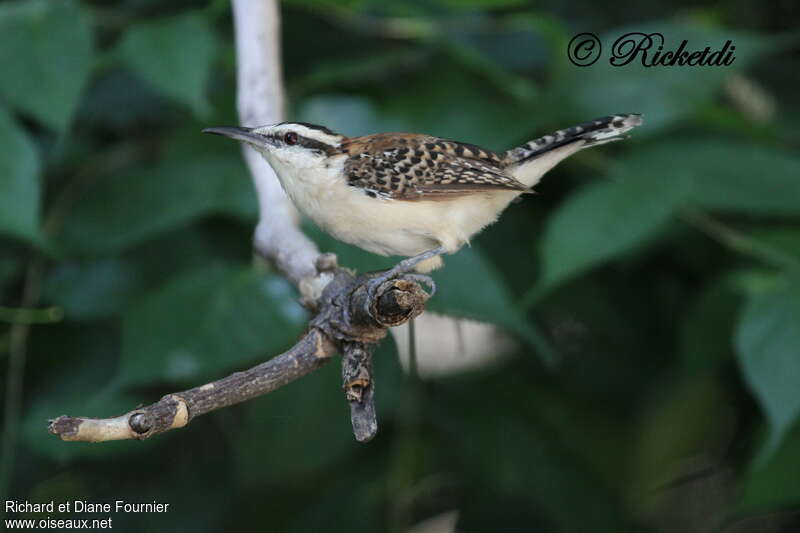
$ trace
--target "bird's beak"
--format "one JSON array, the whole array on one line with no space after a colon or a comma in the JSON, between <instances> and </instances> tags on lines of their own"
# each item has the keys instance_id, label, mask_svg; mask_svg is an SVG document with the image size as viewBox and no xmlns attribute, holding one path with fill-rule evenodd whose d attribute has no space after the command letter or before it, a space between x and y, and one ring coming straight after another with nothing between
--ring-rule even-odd
<instances>
[{"instance_id":1,"label":"bird's beak","mask_svg":"<svg viewBox=\"0 0 800 533\"><path fill-rule=\"evenodd\" d=\"M253 133L253 128L241 127L210 127L202 130L203 133L207 133L221 135L236 140L245 142L256 146L263 147L269 144L266 137L255 133Z\"/></svg>"}]
</instances>

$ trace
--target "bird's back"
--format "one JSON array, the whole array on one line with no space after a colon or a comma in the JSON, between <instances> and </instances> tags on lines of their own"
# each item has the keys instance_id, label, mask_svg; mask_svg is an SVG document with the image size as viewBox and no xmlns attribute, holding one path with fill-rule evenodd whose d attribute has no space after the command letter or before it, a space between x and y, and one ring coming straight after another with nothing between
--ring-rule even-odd
<instances>
[{"instance_id":1,"label":"bird's back","mask_svg":"<svg viewBox=\"0 0 800 533\"><path fill-rule=\"evenodd\" d=\"M420 134L394 133L384 133L350 139L344 143L342 148L349 156L345 163L344 170L349 185L363 190L367 196L406 201L444 200L456 198L478 192L497 191L525 191L526 187L513 178L504 168L500 156L492 151L473 145Z\"/></svg>"}]
</instances>

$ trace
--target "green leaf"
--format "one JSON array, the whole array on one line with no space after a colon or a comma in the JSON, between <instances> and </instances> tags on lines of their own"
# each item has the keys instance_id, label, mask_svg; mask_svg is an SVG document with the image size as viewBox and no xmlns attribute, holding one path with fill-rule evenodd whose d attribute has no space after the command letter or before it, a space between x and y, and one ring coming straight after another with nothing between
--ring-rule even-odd
<instances>
[{"instance_id":1,"label":"green leaf","mask_svg":"<svg viewBox=\"0 0 800 533\"><path fill-rule=\"evenodd\" d=\"M120 52L123 58L143 79L175 101L188 105L196 114L205 114L208 110L208 104L205 93L217 47L216 35L205 19L199 13L189 13L136 25L126 33L120 45Z\"/></svg>"},{"instance_id":2,"label":"green leaf","mask_svg":"<svg viewBox=\"0 0 800 533\"><path fill-rule=\"evenodd\" d=\"M567 405L561 406L541 392L525 371L510 372L506 369L498 370L495 380L481 374L456 383L444 383L437 386L449 400L445 403L433 402L427 407L437 415L430 423L439 426L452 435L470 435L445 451L447 463L454 463L465 480L465 489L481 495L463 512L467 515L490 511L485 507L500 504L504 510L513 507L520 513L533 509L539 524L549 524L543 531L577 531L610 532L633 531L620 511L619 496L581 456L580 447L586 443L588 430L584 428L564 439L563 427L554 426L548 419L569 418L580 424L580 415ZM512 391L525 400L510 402L500 410L473 393L478 389L487 397L500 398ZM577 513L563 505L565 501L581 502L581 512ZM484 455L481 450L493 450L491 456ZM475 530L495 530L489 523L488 527ZM556 416L546 413L549 408ZM502 438L513 433L513 438ZM470 430L479 427L480 431Z\"/></svg>"},{"instance_id":3,"label":"green leaf","mask_svg":"<svg viewBox=\"0 0 800 533\"><path fill-rule=\"evenodd\" d=\"M46 125L59 129L65 128L69 123L89 76L92 56L92 37L88 18L75 1L67 0L34 0L26 2L7 2L0 6L0 71L4 72L0 80L0 95L12 105L31 114Z\"/></svg>"},{"instance_id":4,"label":"green leaf","mask_svg":"<svg viewBox=\"0 0 800 533\"><path fill-rule=\"evenodd\" d=\"M453 139L467 141L492 149L503 150L536 136L537 115L529 104L509 100L508 94L488 82L485 77L453 66L453 58L445 55L435 57L436 69L403 76L396 81L403 84L404 90L377 94L374 99L336 95L317 96L308 100L299 110L299 115L305 120L325 124L347 135L371 134L377 131L416 131ZM460 87L457 92L452 87Z\"/></svg>"},{"instance_id":5,"label":"green leaf","mask_svg":"<svg viewBox=\"0 0 800 533\"><path fill-rule=\"evenodd\" d=\"M800 395L797 390L800 379L800 282L794 279L771 291L751 296L737 327L735 345L744 380L760 404L770 424L770 436L760 456L763 460L774 452L788 429L797 419L800 412Z\"/></svg>"},{"instance_id":6,"label":"green leaf","mask_svg":"<svg viewBox=\"0 0 800 533\"><path fill-rule=\"evenodd\" d=\"M668 381L668 387L654 387L650 398L637 408L637 430L633 438L635 445L631 447L627 485L633 499L643 512L673 495L666 491L658 489L696 471L698 467L689 460L706 454L713 457L724 453L732 429L734 414L732 399L713 373L695 375L689 374Z\"/></svg>"},{"instance_id":7,"label":"green leaf","mask_svg":"<svg viewBox=\"0 0 800 533\"><path fill-rule=\"evenodd\" d=\"M199 156L165 164L155 168L133 172L122 172L108 177L80 197L65 221L61 242L65 247L88 252L109 252L130 246L167 230L175 228L204 215L215 213L223 213L253 219L257 216L257 201L240 156Z\"/></svg>"},{"instance_id":8,"label":"green leaf","mask_svg":"<svg viewBox=\"0 0 800 533\"><path fill-rule=\"evenodd\" d=\"M510 293L501 280L499 275L484 258L480 251L473 247L465 247L453 255L444 256L445 267L433 273L437 286L437 294L429 303L429 309L443 313L503 325L512 330L518 330L521 318L515 311Z\"/></svg>"},{"instance_id":9,"label":"green leaf","mask_svg":"<svg viewBox=\"0 0 800 533\"><path fill-rule=\"evenodd\" d=\"M139 384L169 381L194 382L205 376L217 376L229 369L251 361L258 356L267 358L278 354L296 340L305 321L305 313L295 300L294 292L285 280L272 274L261 274L250 268L236 269L229 266L212 265L182 276L129 307L124 317L122 365L120 374L125 382Z\"/></svg>"},{"instance_id":10,"label":"green leaf","mask_svg":"<svg viewBox=\"0 0 800 533\"><path fill-rule=\"evenodd\" d=\"M327 100L350 99L357 101L362 99L356 96L332 95L325 95L326 91L339 89L344 79L349 84L357 83L366 85L391 75L413 63L422 61L421 52L416 49L403 49L399 50L378 51L353 57L348 55L338 60L329 59L318 64L303 76L292 80L288 92L296 97L302 95L310 95L309 99L304 101L300 110L301 115L306 112L307 102L312 102L318 98L322 101L323 106L329 105ZM319 123L334 127L331 121L320 121ZM323 96L316 97L316 93Z\"/></svg>"},{"instance_id":11,"label":"green leaf","mask_svg":"<svg viewBox=\"0 0 800 533\"><path fill-rule=\"evenodd\" d=\"M130 263L115 257L83 262L62 262L54 266L45 279L43 292L47 299L59 306L70 320L81 320L94 319L117 313L122 309L134 293L143 283L139 274Z\"/></svg>"},{"instance_id":12,"label":"green leaf","mask_svg":"<svg viewBox=\"0 0 800 533\"><path fill-rule=\"evenodd\" d=\"M800 157L791 153L750 144L699 139L694 141L653 143L648 147L641 147L619 164L632 175L652 175L657 179L668 183L680 176L688 176L694 179L690 200L699 207L731 213L749 213L761 215L800 215Z\"/></svg>"},{"instance_id":13,"label":"green leaf","mask_svg":"<svg viewBox=\"0 0 800 533\"><path fill-rule=\"evenodd\" d=\"M733 73L745 68L757 58L788 43L785 39L763 37L687 23L660 22L652 24L617 28L599 36L602 47L602 56L592 65L585 68L570 65L570 75L563 85L570 91L574 91L583 114L600 116L615 113L635 112L645 114L647 131L663 128L696 112L704 105L710 103L726 79ZM615 66L610 64L612 47L617 39L632 32L649 34L657 31L665 37L664 52L677 49L683 39L687 41L687 50L694 51L710 47L712 51L721 50L727 40L731 40L735 50L736 60L729 67L707 66L644 67L640 55L627 65ZM649 59L662 42L655 40Z\"/></svg>"},{"instance_id":14,"label":"green leaf","mask_svg":"<svg viewBox=\"0 0 800 533\"><path fill-rule=\"evenodd\" d=\"M549 219L541 242L542 272L539 284L540 289L550 288L563 281L640 244L654 234L686 199L691 189L691 182L678 175L669 180L663 180L651 173L640 174L621 173L619 181L594 182L580 190L567 199Z\"/></svg>"},{"instance_id":15,"label":"green leaf","mask_svg":"<svg viewBox=\"0 0 800 533\"><path fill-rule=\"evenodd\" d=\"M0 233L35 241L39 234L40 188L39 176L40 166L36 150L32 142L16 125L10 116L0 107L0 146L4 147L0 155Z\"/></svg>"},{"instance_id":16,"label":"green leaf","mask_svg":"<svg viewBox=\"0 0 800 533\"><path fill-rule=\"evenodd\" d=\"M463 9L468 10L481 8L485 9L508 8L520 5L524 3L524 0L439 0L439 3L453 9Z\"/></svg>"},{"instance_id":17,"label":"green leaf","mask_svg":"<svg viewBox=\"0 0 800 533\"><path fill-rule=\"evenodd\" d=\"M240 430L232 440L237 474L244 484L263 482L280 483L316 472L325 470L356 446L349 421L349 409L338 385L340 381L338 364L334 362L288 386L272 392L267 396L248 403L244 408L244 418Z\"/></svg>"},{"instance_id":18,"label":"green leaf","mask_svg":"<svg viewBox=\"0 0 800 533\"><path fill-rule=\"evenodd\" d=\"M19 270L21 265L19 258L5 255L7 256L0 256L0 291L4 291L4 285L11 280L12 280ZM6 253L6 249L0 248L0 251Z\"/></svg>"},{"instance_id":19,"label":"green leaf","mask_svg":"<svg viewBox=\"0 0 800 533\"><path fill-rule=\"evenodd\" d=\"M163 285L165 281L184 273L196 270L198 265L226 262L236 263L249 260L252 255L252 234L240 225L196 224L162 234L128 250L122 255L108 257L104 256L61 261L48 270L43 281L43 301L50 303L63 310L67 319L71 321L83 321L122 315L128 305L138 297Z\"/></svg>"},{"instance_id":20,"label":"green leaf","mask_svg":"<svg viewBox=\"0 0 800 533\"><path fill-rule=\"evenodd\" d=\"M773 227L756 229L749 232L750 236L758 241L776 249L800 261L800 227L792 227L784 226L782 227Z\"/></svg>"},{"instance_id":21,"label":"green leaf","mask_svg":"<svg viewBox=\"0 0 800 533\"><path fill-rule=\"evenodd\" d=\"M751 469L743 478L739 500L733 509L740 515L768 512L800 503L800 478L797 474L800 470L800 423L795 423L791 430L787 432L783 442L772 457L764 464Z\"/></svg>"},{"instance_id":22,"label":"green leaf","mask_svg":"<svg viewBox=\"0 0 800 533\"><path fill-rule=\"evenodd\" d=\"M678 337L680 355L684 372L688 375L696 375L719 368L724 362L732 360L732 351L729 340L733 333L742 298L735 290L729 278L716 281L705 287L688 309L682 321Z\"/></svg>"},{"instance_id":23,"label":"green leaf","mask_svg":"<svg viewBox=\"0 0 800 533\"><path fill-rule=\"evenodd\" d=\"M445 256L445 267L435 272L433 277L437 285L437 292L427 305L429 309L449 315L468 318L497 325L518 335L536 350L538 356L548 365L554 364L556 356L545 342L540 332L527 320L525 315L515 303L512 294L503 282L500 275L475 247L465 247L453 255Z\"/></svg>"}]
</instances>

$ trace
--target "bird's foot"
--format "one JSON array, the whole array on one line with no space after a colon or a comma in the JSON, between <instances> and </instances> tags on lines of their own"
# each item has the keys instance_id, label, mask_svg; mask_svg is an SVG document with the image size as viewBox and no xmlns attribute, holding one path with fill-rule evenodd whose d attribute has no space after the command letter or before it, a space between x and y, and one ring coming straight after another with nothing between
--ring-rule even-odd
<instances>
[{"instance_id":1,"label":"bird's foot","mask_svg":"<svg viewBox=\"0 0 800 533\"><path fill-rule=\"evenodd\" d=\"M364 301L364 308L368 315L375 319L373 308L376 304L376 300L380 287L385 283L397 279L401 279L415 282L427 285L432 297L436 291L436 284L430 276L424 274L412 273L398 273L388 270L383 272L377 273L365 283L366 297Z\"/></svg>"},{"instance_id":2,"label":"bird's foot","mask_svg":"<svg viewBox=\"0 0 800 533\"><path fill-rule=\"evenodd\" d=\"M367 312L372 316L371 307L377 296L377 292L380 286L386 282L390 281L399 277L427 285L431 291L431 297L436 293L436 287L435 283L431 277L427 275L412 272L415 267L421 262L443 253L444 249L440 247L403 260L390 269L376 274L368 280L365 286L367 296L365 303Z\"/></svg>"}]
</instances>

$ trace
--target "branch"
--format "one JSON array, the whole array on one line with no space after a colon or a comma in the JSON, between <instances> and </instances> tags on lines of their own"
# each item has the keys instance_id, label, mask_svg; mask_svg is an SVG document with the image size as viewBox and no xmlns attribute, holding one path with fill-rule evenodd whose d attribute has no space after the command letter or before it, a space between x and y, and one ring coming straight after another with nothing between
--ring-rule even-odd
<instances>
[{"instance_id":1,"label":"branch","mask_svg":"<svg viewBox=\"0 0 800 533\"><path fill-rule=\"evenodd\" d=\"M312 329L291 349L246 371L238 372L219 380L185 391L166 395L159 401L146 407L136 409L118 417L107 419L97 419L62 416L50 422L48 431L66 441L80 441L97 442L114 440L141 439L187 425L193 418L217 409L243 402L272 391L322 366L336 353L336 348L320 331Z\"/></svg>"},{"instance_id":2,"label":"branch","mask_svg":"<svg viewBox=\"0 0 800 533\"><path fill-rule=\"evenodd\" d=\"M378 427L374 399L374 381L372 375L372 354L369 345L358 343L348 343L344 348L342 363L343 388L351 410L351 421L355 437L358 441L363 442L371 440L377 432Z\"/></svg>"},{"instance_id":3,"label":"branch","mask_svg":"<svg viewBox=\"0 0 800 533\"><path fill-rule=\"evenodd\" d=\"M249 400L277 389L319 368L343 346L346 356L343 372L346 396L351 405L351 418L356 438L360 441L370 440L377 430L371 373L370 346L378 342L386 335L386 327L407 322L422 313L428 296L415 281L402 278L384 282L370 301L365 285L373 275L369 273L356 277L345 270L337 268L320 299L320 312L311 320L309 332L287 352L247 370L186 391L169 394L154 404L133 410L119 417L103 419L63 416L50 421L48 431L67 441L84 441L95 442L126 439L142 439L187 425L194 418L212 411Z\"/></svg>"},{"instance_id":4,"label":"branch","mask_svg":"<svg viewBox=\"0 0 800 533\"><path fill-rule=\"evenodd\" d=\"M114 418L98 419L62 416L50 421L48 431L64 440L95 442L124 439L143 439L186 425L197 416L252 399L272 391L321 367L338 351L344 351L343 376L346 397L351 406L351 419L356 438L360 441L370 440L377 430L374 401L371 356L372 347L386 336L387 328L403 324L421 314L429 295L418 285L419 275L398 278L382 283L371 297L365 285L375 276L369 273L356 276L347 269L339 268L334 254L320 254L313 242L299 229L297 212L283 191L271 167L253 150L246 148L244 154L258 193L261 217L255 233L254 247L300 290L302 302L315 314L304 337L288 351L250 369L186 391L169 394L157 402ZM277 122L282 119L283 93L279 57L278 11L274 0L233 0L238 60L238 104L241 122L247 125L259 125Z\"/></svg>"}]
</instances>

